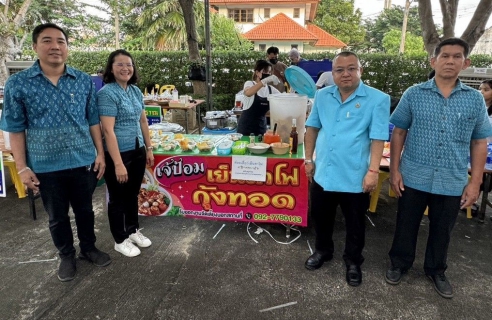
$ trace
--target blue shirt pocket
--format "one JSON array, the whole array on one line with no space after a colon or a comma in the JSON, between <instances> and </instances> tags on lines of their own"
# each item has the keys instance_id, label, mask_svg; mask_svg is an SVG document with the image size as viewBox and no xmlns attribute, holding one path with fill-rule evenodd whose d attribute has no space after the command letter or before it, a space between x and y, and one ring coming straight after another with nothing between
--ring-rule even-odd
<instances>
[{"instance_id":1,"label":"blue shirt pocket","mask_svg":"<svg viewBox=\"0 0 492 320\"><path fill-rule=\"evenodd\" d=\"M472 115L468 114L464 114L458 113L455 117L455 128L456 126L455 140L461 142L469 143L471 140L472 133L476 123L476 119Z\"/></svg>"}]
</instances>

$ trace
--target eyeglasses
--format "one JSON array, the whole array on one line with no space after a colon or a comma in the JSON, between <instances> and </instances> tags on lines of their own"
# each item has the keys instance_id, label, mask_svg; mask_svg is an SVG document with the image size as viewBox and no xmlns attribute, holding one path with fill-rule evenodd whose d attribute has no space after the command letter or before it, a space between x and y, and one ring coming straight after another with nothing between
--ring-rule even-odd
<instances>
[{"instance_id":1,"label":"eyeglasses","mask_svg":"<svg viewBox=\"0 0 492 320\"><path fill-rule=\"evenodd\" d=\"M333 73L338 74L336 75L341 75L347 72L350 74L356 73L359 69L358 67L350 67L345 69L343 68L338 68L334 70L333 69Z\"/></svg>"},{"instance_id":2,"label":"eyeglasses","mask_svg":"<svg viewBox=\"0 0 492 320\"><path fill-rule=\"evenodd\" d=\"M130 68L134 68L134 64L129 63L123 64L125 63L116 63L112 64L120 68L125 67Z\"/></svg>"}]
</instances>

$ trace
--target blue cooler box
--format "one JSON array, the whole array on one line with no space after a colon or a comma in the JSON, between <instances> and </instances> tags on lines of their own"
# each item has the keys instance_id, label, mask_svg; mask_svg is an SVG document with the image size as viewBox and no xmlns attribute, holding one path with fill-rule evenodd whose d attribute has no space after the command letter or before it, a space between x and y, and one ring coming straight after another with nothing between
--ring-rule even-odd
<instances>
[{"instance_id":1,"label":"blue cooler box","mask_svg":"<svg viewBox=\"0 0 492 320\"><path fill-rule=\"evenodd\" d=\"M205 127L202 130L202 134L207 135L224 135L228 134L235 133L237 132L237 128L230 130L225 128L217 129L209 129Z\"/></svg>"},{"instance_id":2,"label":"blue cooler box","mask_svg":"<svg viewBox=\"0 0 492 320\"><path fill-rule=\"evenodd\" d=\"M318 76L317 76L320 71L332 71L332 61L328 59L325 59L321 61L309 60L301 60L297 66L304 70L312 77L315 83L318 79Z\"/></svg>"}]
</instances>

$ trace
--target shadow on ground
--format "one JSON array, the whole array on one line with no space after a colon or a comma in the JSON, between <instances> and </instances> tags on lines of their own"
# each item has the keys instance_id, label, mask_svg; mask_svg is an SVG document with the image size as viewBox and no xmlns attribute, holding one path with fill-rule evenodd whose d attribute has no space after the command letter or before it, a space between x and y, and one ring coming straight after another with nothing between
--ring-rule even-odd
<instances>
[{"instance_id":1,"label":"shadow on ground","mask_svg":"<svg viewBox=\"0 0 492 320\"><path fill-rule=\"evenodd\" d=\"M8 197L0 200L0 319L283 319L490 319L492 291L492 229L488 210L485 224L479 224L476 219L467 220L464 213L460 213L454 232L448 256L448 276L455 289L455 297L451 300L441 299L423 273L423 257L428 227L427 218L423 218L415 265L399 286L391 286L385 283L383 276L389 261L387 254L390 246L395 224L396 200L381 194L377 214L370 214L368 222L362 286L355 288L346 285L342 254L345 233L342 216L338 215L334 237L336 248L335 258L315 272L305 270L303 263L310 253L308 242L314 247L314 232L311 227L299 229L303 235L295 242L288 245L277 244L264 232L257 236L255 225L249 230L259 243L253 242L248 235L246 223L228 223L217 236L213 239L223 222L188 219L172 217L147 217L139 219L144 232L154 243L135 258L126 258L113 250L113 243L104 209L104 187L96 189L95 200L97 246L112 255L113 263L105 268L98 268L84 261L77 261L78 274L74 281L62 284L56 277L58 260L42 262L22 263L29 261L49 260L57 257L47 226L47 216L42 208L41 200L37 200L38 220L30 219L27 199L17 199L13 186L8 186ZM285 230L281 225L261 225L280 241L285 241ZM293 302L297 303L281 308L264 312L260 310Z\"/></svg>"}]
</instances>

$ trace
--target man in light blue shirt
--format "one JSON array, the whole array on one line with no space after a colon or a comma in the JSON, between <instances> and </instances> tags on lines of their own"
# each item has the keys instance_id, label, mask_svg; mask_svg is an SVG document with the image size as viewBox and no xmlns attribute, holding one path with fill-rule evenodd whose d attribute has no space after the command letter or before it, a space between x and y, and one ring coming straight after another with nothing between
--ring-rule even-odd
<instances>
[{"instance_id":1,"label":"man in light blue shirt","mask_svg":"<svg viewBox=\"0 0 492 320\"><path fill-rule=\"evenodd\" d=\"M364 260L362 253L365 241L365 215L369 206L369 194L377 186L380 162L385 141L389 135L389 118L390 98L387 94L363 84L360 79L363 70L356 54L349 52L340 52L333 60L333 74L335 85L317 91L312 111L306 123L305 147L306 159L306 173L312 183L310 192L311 214L315 223L316 237L316 250L305 263L306 268L310 270L317 269L333 257L334 246L332 238L337 206L340 205L345 218L347 236L343 258L347 267L346 279L349 285L358 286L362 281L362 273L360 267Z\"/></svg>"},{"instance_id":2,"label":"man in light blue shirt","mask_svg":"<svg viewBox=\"0 0 492 320\"><path fill-rule=\"evenodd\" d=\"M11 145L18 172L24 185L35 192L41 192L41 197L49 216L49 227L52 238L61 258L58 274L59 281L68 281L74 279L76 272L76 264L73 234L68 211L71 204L75 216L78 237L80 242L80 258L88 260L98 266L107 266L111 261L110 256L95 247L94 214L92 207L92 196L98 179L102 177L105 167L104 155L99 118L95 97L94 85L89 75L65 65L68 53L68 40L65 31L53 23L38 25L33 31L33 48L39 58L30 68L15 74L8 79L5 89L4 107L0 126L2 130L10 132Z\"/></svg>"},{"instance_id":3,"label":"man in light blue shirt","mask_svg":"<svg viewBox=\"0 0 492 320\"><path fill-rule=\"evenodd\" d=\"M489 123L484 100L480 92L461 83L458 77L459 72L470 65L468 43L455 37L443 41L437 46L430 63L435 72L435 78L407 89L391 117L391 122L395 125L391 140L390 185L399 198L395 235L389 255L392 263L385 277L387 282L394 285L399 284L403 275L413 265L419 228L424 211L428 206L429 231L424 264L425 274L433 283L435 289L443 298L453 298L453 290L444 273L446 269L447 252L453 227L460 208L471 206L478 198L482 175L487 153L487 143L486 138L492 134L492 129ZM468 155L470 151L471 157L471 179L468 183Z\"/></svg>"}]
</instances>

